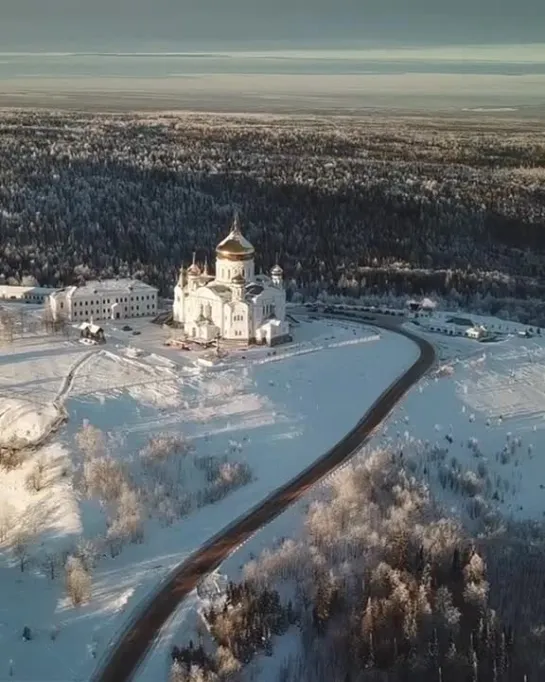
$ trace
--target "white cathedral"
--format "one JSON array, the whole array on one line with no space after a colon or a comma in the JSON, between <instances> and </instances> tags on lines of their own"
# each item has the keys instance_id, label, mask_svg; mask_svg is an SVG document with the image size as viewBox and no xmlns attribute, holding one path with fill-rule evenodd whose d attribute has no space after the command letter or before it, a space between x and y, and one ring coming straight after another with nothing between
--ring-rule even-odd
<instances>
[{"instance_id":1,"label":"white cathedral","mask_svg":"<svg viewBox=\"0 0 545 682\"><path fill-rule=\"evenodd\" d=\"M235 216L230 233L216 248L216 258L215 277L210 275L206 263L202 271L193 259L193 263L184 274L182 267L174 294L173 319L176 326L182 329L187 338L206 343L219 338L242 343L265 343L272 345L289 340L289 326L286 320L286 295L283 286L283 272L279 264L273 267L269 276L255 273L255 249L241 232L238 216Z\"/></svg>"}]
</instances>

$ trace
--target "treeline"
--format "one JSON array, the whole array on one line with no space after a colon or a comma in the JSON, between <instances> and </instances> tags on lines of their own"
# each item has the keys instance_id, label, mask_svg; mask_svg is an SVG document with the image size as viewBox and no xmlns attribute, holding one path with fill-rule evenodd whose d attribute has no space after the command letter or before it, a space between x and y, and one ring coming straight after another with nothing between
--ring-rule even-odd
<instances>
[{"instance_id":1,"label":"treeline","mask_svg":"<svg viewBox=\"0 0 545 682\"><path fill-rule=\"evenodd\" d=\"M285 269L289 293L312 297L321 293L358 295L363 292L409 295L435 292L440 295L511 297L519 300L543 295L545 235L545 146L539 132L530 126L473 129L469 126L402 121L256 121L198 116L130 117L16 112L0 117L0 259L3 280L13 284L31 278L43 285L65 285L91 278L134 275L159 286L163 295L170 295L178 267L197 249L199 259L212 258L215 245L227 229L235 206L241 211L245 232L257 249L260 267L267 271L278 257Z\"/></svg>"},{"instance_id":2,"label":"treeline","mask_svg":"<svg viewBox=\"0 0 545 682\"><path fill-rule=\"evenodd\" d=\"M203 680L248 679L257 653L282 657L280 636L295 638L298 645L287 648L291 653L275 664L278 682L529 682L544 679L543 660L535 633L529 638L528 623L523 617L515 624L502 620L502 609L497 613L490 607L488 569L481 553L456 522L442 517L428 493L409 475L399 457L379 452L336 475L330 491L309 507L302 538L286 541L246 565L240 585L230 585L225 598L206 613L207 623L224 660L230 659L229 675L223 673L216 656L207 655L197 666ZM494 579L503 584L509 576L502 573L500 562L494 562ZM198 670L185 659L183 674ZM248 677L228 677L242 668ZM176 649L176 660L183 661L184 649Z\"/></svg>"}]
</instances>

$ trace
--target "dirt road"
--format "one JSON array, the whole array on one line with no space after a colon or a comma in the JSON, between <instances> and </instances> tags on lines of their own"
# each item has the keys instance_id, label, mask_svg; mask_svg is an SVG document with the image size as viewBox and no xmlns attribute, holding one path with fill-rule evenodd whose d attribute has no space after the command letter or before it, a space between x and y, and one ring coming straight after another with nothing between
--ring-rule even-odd
<instances>
[{"instance_id":1,"label":"dirt road","mask_svg":"<svg viewBox=\"0 0 545 682\"><path fill-rule=\"evenodd\" d=\"M435 351L430 343L392 323L378 323L374 324L404 336L417 344L420 350L420 356L412 366L387 389L381 395L353 429L333 448L296 477L273 493L242 517L236 520L207 542L173 571L156 592L135 614L119 639L103 657L91 678L91 682L125 682L131 680L161 628L187 595L194 589L202 578L220 565L228 555L256 531L268 523L307 492L314 485L353 455L362 445L403 396L425 373L432 365L435 359Z\"/></svg>"}]
</instances>

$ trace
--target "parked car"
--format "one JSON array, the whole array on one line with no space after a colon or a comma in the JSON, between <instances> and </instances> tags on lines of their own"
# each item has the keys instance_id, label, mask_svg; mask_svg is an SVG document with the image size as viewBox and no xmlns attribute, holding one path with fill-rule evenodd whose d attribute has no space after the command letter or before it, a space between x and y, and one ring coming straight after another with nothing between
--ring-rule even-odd
<instances>
[{"instance_id":1,"label":"parked car","mask_svg":"<svg viewBox=\"0 0 545 682\"><path fill-rule=\"evenodd\" d=\"M126 325L122 327L122 331L123 331L127 332L132 331L132 327L128 326L130 325Z\"/></svg>"},{"instance_id":2,"label":"parked car","mask_svg":"<svg viewBox=\"0 0 545 682\"><path fill-rule=\"evenodd\" d=\"M138 334L139 336L141 332L137 330L134 330L132 333L132 335L137 336Z\"/></svg>"}]
</instances>

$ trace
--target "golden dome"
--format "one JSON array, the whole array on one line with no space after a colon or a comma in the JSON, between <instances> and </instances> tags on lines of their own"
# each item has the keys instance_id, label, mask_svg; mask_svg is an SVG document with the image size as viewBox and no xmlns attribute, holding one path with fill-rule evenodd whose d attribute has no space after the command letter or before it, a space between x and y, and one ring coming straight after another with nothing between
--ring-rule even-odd
<instances>
[{"instance_id":1,"label":"golden dome","mask_svg":"<svg viewBox=\"0 0 545 682\"><path fill-rule=\"evenodd\" d=\"M231 230L226 238L219 243L216 248L216 255L220 258L231 260L249 260L253 258L255 254L255 250L253 246L243 235L240 229L238 215L235 214Z\"/></svg>"}]
</instances>

